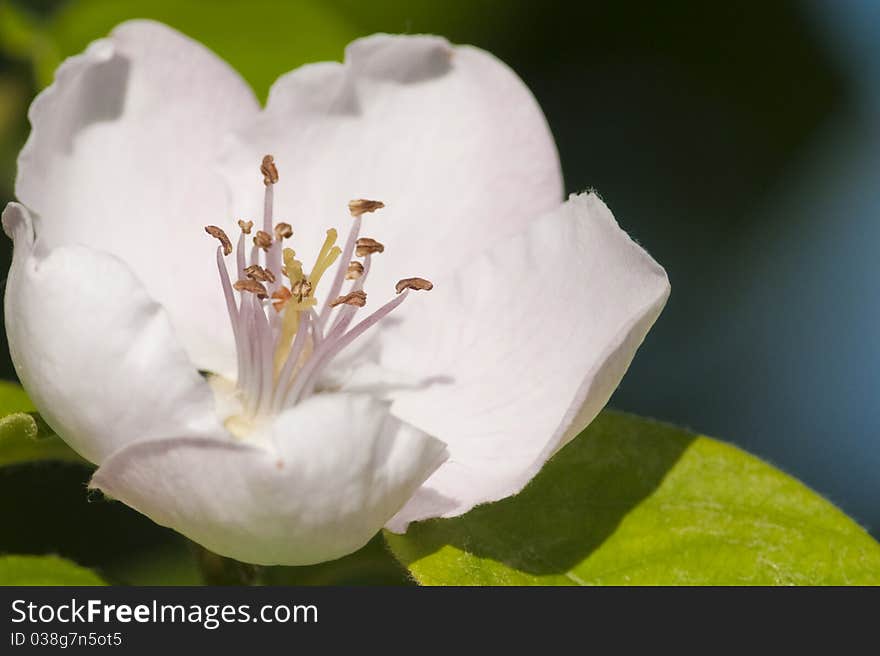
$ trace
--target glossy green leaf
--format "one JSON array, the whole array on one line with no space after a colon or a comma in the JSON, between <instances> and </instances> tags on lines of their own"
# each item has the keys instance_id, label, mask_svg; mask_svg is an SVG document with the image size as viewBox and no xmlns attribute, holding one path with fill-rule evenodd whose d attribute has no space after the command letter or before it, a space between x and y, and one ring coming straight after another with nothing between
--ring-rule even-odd
<instances>
[{"instance_id":1,"label":"glossy green leaf","mask_svg":"<svg viewBox=\"0 0 880 656\"><path fill-rule=\"evenodd\" d=\"M33 409L33 405L22 388L15 384L0 380L0 466L36 461L57 460L81 463L85 462L57 436Z\"/></svg>"},{"instance_id":2,"label":"glossy green leaf","mask_svg":"<svg viewBox=\"0 0 880 656\"><path fill-rule=\"evenodd\" d=\"M673 427L606 410L578 438L559 452L521 494L494 504L482 506L459 518L415 523L404 536L385 533L392 550L421 584L482 585L701 584L880 584L880 546L860 526L800 482L735 447Z\"/></svg>"},{"instance_id":3,"label":"glossy green leaf","mask_svg":"<svg viewBox=\"0 0 880 656\"><path fill-rule=\"evenodd\" d=\"M52 586L56 585L73 586L101 586L106 584L97 574L70 561L56 556L9 555L0 557L0 586Z\"/></svg>"}]
</instances>

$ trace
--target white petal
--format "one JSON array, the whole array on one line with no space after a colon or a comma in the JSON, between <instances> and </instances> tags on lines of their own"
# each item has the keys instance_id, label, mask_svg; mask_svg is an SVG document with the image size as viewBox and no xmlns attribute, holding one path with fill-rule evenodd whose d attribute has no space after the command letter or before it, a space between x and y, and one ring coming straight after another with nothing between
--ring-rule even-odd
<instances>
[{"instance_id":1,"label":"white petal","mask_svg":"<svg viewBox=\"0 0 880 656\"><path fill-rule=\"evenodd\" d=\"M115 257L80 246L63 246L42 257L34 252L33 226L25 207L11 202L3 212L3 228L14 241L13 261L6 286L5 320L10 352L20 380L47 422L66 442L85 458L97 463L112 452L134 440L169 435L210 435L219 430L211 390L180 346L165 311L150 298L128 268Z\"/></svg>"},{"instance_id":2,"label":"white petal","mask_svg":"<svg viewBox=\"0 0 880 656\"><path fill-rule=\"evenodd\" d=\"M383 332L383 365L423 377L448 380L421 390L400 390L391 412L448 443L450 458L390 526L403 531L407 522L433 515L453 516L465 512L477 504L497 500L519 491L552 454L590 423L610 397L668 297L669 286L665 271L620 229L607 207L594 194L574 196L558 210L533 223L526 233L499 244L446 281L437 280L433 291L408 299L410 318L395 331Z\"/></svg>"},{"instance_id":3,"label":"white petal","mask_svg":"<svg viewBox=\"0 0 880 656\"><path fill-rule=\"evenodd\" d=\"M554 141L539 106L520 78L489 53L469 46L453 47L438 37L376 35L350 44L344 64L325 63L303 67L280 78L272 88L264 115L232 143L224 165L232 187L240 192L234 197L236 212L245 216L259 214L261 199L258 165L263 153L273 153L281 178L275 189L276 213L294 226L293 248L309 267L329 226L337 227L343 240L351 221L347 211L348 200L359 198L382 200L387 208L365 216L363 234L385 243L386 251L374 261L367 292L390 294L397 279L414 275L434 278L487 246L488 240L514 234L536 216L557 206L563 198L561 173Z\"/></svg>"},{"instance_id":4,"label":"white petal","mask_svg":"<svg viewBox=\"0 0 880 656\"><path fill-rule=\"evenodd\" d=\"M35 213L36 231L46 249L67 244L80 244L117 255L131 267L152 297L167 308L186 349L201 368L234 373L234 350L212 256L216 245L203 231L204 224L235 225L227 210L227 191L213 167L223 133L257 114L259 107L250 89L232 69L200 44L160 24L147 21L132 21L118 26L108 38L93 43L82 55L66 60L58 70L55 82L35 99L29 114L33 130L19 158L16 196Z\"/></svg>"},{"instance_id":5,"label":"white petal","mask_svg":"<svg viewBox=\"0 0 880 656\"><path fill-rule=\"evenodd\" d=\"M389 416L388 406L362 395L320 394L281 414L273 425L269 449L229 442L199 439L171 439L137 443L111 456L94 475L91 485L220 554L246 562L262 564L304 565L337 558L361 548L404 503L446 456L443 444Z\"/></svg>"}]
</instances>

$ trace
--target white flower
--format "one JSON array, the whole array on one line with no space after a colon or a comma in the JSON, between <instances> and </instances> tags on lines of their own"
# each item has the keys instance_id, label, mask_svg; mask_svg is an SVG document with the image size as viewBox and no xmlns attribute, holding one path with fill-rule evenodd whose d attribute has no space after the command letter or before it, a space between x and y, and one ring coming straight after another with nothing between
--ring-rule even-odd
<instances>
[{"instance_id":1,"label":"white flower","mask_svg":"<svg viewBox=\"0 0 880 656\"><path fill-rule=\"evenodd\" d=\"M55 82L36 99L29 114L34 129L19 158L16 197L3 214L3 226L15 243L5 302L9 347L20 379L49 424L79 453L99 465L91 485L221 554L254 563L307 564L342 556L364 545L383 525L399 531L415 519L456 515L519 491L550 456L588 424L608 400L669 294L666 273L618 227L607 207L593 193L562 200L562 181L554 142L540 109L521 81L492 55L434 37L377 35L350 44L344 62L300 67L276 81L264 110L235 72L202 46L158 23L127 22L60 67ZM355 202L351 199L380 199L387 207Z\"/></svg>"}]
</instances>

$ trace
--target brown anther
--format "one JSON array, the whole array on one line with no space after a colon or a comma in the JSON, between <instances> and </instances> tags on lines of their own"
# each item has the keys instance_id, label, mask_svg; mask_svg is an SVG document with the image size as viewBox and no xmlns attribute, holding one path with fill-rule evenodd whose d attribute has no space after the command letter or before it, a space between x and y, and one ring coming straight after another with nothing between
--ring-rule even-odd
<instances>
[{"instance_id":1,"label":"brown anther","mask_svg":"<svg viewBox=\"0 0 880 656\"><path fill-rule=\"evenodd\" d=\"M272 304L277 313L281 311L292 296L291 291L286 287L282 286L272 294Z\"/></svg>"},{"instance_id":2,"label":"brown anther","mask_svg":"<svg viewBox=\"0 0 880 656\"><path fill-rule=\"evenodd\" d=\"M264 268L257 264L253 264L243 269L248 278L262 282L274 283L276 279L271 270L264 269Z\"/></svg>"},{"instance_id":3,"label":"brown anther","mask_svg":"<svg viewBox=\"0 0 880 656\"><path fill-rule=\"evenodd\" d=\"M384 245L371 238L363 237L356 240L356 255L362 257L368 254L377 253L382 253L384 250Z\"/></svg>"},{"instance_id":4,"label":"brown anther","mask_svg":"<svg viewBox=\"0 0 880 656\"><path fill-rule=\"evenodd\" d=\"M345 295L337 297L330 305L330 307L335 307L339 305L344 304L359 307L364 307L366 303L366 293L361 290L357 290Z\"/></svg>"},{"instance_id":5,"label":"brown anther","mask_svg":"<svg viewBox=\"0 0 880 656\"><path fill-rule=\"evenodd\" d=\"M267 186L277 183L279 179L277 168L274 163L274 157L268 154L263 157L260 170L264 177L264 184Z\"/></svg>"},{"instance_id":6,"label":"brown anther","mask_svg":"<svg viewBox=\"0 0 880 656\"><path fill-rule=\"evenodd\" d=\"M345 278L348 280L354 280L359 278L363 275L364 269L363 265L357 261L351 261L348 268Z\"/></svg>"},{"instance_id":7,"label":"brown anther","mask_svg":"<svg viewBox=\"0 0 880 656\"><path fill-rule=\"evenodd\" d=\"M292 296L299 302L301 302L303 298L309 297L312 291L312 283L307 279L303 278L292 285Z\"/></svg>"},{"instance_id":8,"label":"brown anther","mask_svg":"<svg viewBox=\"0 0 880 656\"><path fill-rule=\"evenodd\" d=\"M250 234L254 224L253 221L245 221L239 218L238 223L240 228L244 234Z\"/></svg>"},{"instance_id":9,"label":"brown anther","mask_svg":"<svg viewBox=\"0 0 880 656\"><path fill-rule=\"evenodd\" d=\"M263 249L264 251L268 251L272 244L272 237L266 232L262 230L258 230L255 235L253 241L256 246Z\"/></svg>"},{"instance_id":10,"label":"brown anther","mask_svg":"<svg viewBox=\"0 0 880 656\"><path fill-rule=\"evenodd\" d=\"M349 202L348 207L352 216L357 217L365 213L373 212L384 207L384 203L380 201L361 199L356 199Z\"/></svg>"},{"instance_id":11,"label":"brown anther","mask_svg":"<svg viewBox=\"0 0 880 656\"><path fill-rule=\"evenodd\" d=\"M258 298L263 299L267 298L268 294L265 286L256 280L248 279L243 279L235 282L233 286L236 291L243 292L249 292L255 294Z\"/></svg>"},{"instance_id":12,"label":"brown anther","mask_svg":"<svg viewBox=\"0 0 880 656\"><path fill-rule=\"evenodd\" d=\"M279 241L283 239L292 237L293 232L292 227L290 224L283 222L276 224L274 231L275 239Z\"/></svg>"},{"instance_id":13,"label":"brown anther","mask_svg":"<svg viewBox=\"0 0 880 656\"><path fill-rule=\"evenodd\" d=\"M406 278L399 281L395 286L396 293L398 294L402 293L405 289L422 290L430 290L433 288L433 284L429 281L425 279L417 277L413 277L411 278Z\"/></svg>"},{"instance_id":14,"label":"brown anther","mask_svg":"<svg viewBox=\"0 0 880 656\"><path fill-rule=\"evenodd\" d=\"M224 255L229 255L232 251L232 245L226 233L220 228L216 226L210 225L205 227L206 233L219 240L222 245Z\"/></svg>"}]
</instances>

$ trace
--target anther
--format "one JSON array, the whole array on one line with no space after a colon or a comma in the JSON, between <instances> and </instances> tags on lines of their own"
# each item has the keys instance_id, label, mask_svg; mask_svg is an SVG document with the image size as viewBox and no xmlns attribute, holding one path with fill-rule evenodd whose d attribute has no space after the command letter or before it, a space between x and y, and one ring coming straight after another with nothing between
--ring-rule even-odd
<instances>
[{"instance_id":1,"label":"anther","mask_svg":"<svg viewBox=\"0 0 880 656\"><path fill-rule=\"evenodd\" d=\"M217 226L210 225L205 227L205 231L210 235L220 241L222 245L224 255L228 255L233 251L231 242L225 232Z\"/></svg>"},{"instance_id":2,"label":"anther","mask_svg":"<svg viewBox=\"0 0 880 656\"><path fill-rule=\"evenodd\" d=\"M245 221L239 218L238 223L240 228L244 234L250 234L253 226L253 221Z\"/></svg>"},{"instance_id":3,"label":"anther","mask_svg":"<svg viewBox=\"0 0 880 656\"><path fill-rule=\"evenodd\" d=\"M248 278L262 282L274 283L276 279L275 275L271 271L264 268L257 264L253 264L243 269Z\"/></svg>"},{"instance_id":4,"label":"anther","mask_svg":"<svg viewBox=\"0 0 880 656\"><path fill-rule=\"evenodd\" d=\"M286 287L282 286L272 294L272 304L275 311L280 313L292 296L291 291Z\"/></svg>"},{"instance_id":5,"label":"anther","mask_svg":"<svg viewBox=\"0 0 880 656\"><path fill-rule=\"evenodd\" d=\"M272 237L266 232L262 230L258 230L253 240L255 245L265 251L268 251L272 244Z\"/></svg>"},{"instance_id":6,"label":"anther","mask_svg":"<svg viewBox=\"0 0 880 656\"><path fill-rule=\"evenodd\" d=\"M384 252L384 245L371 238L363 237L356 240L356 255L362 257L368 254Z\"/></svg>"},{"instance_id":7,"label":"anther","mask_svg":"<svg viewBox=\"0 0 880 656\"><path fill-rule=\"evenodd\" d=\"M263 157L260 170L264 177L264 184L267 186L277 183L279 179L278 171L275 165L273 156L268 154Z\"/></svg>"},{"instance_id":8,"label":"anther","mask_svg":"<svg viewBox=\"0 0 880 656\"><path fill-rule=\"evenodd\" d=\"M283 239L292 237L293 232L292 227L289 223L281 222L276 225L274 229L275 239L280 242Z\"/></svg>"},{"instance_id":9,"label":"anther","mask_svg":"<svg viewBox=\"0 0 880 656\"><path fill-rule=\"evenodd\" d=\"M330 305L330 307L335 307L342 304L350 305L358 307L364 307L366 303L366 293L360 290L357 290L343 296L337 297Z\"/></svg>"},{"instance_id":10,"label":"anther","mask_svg":"<svg viewBox=\"0 0 880 656\"><path fill-rule=\"evenodd\" d=\"M293 284L292 289L292 295L298 302L302 302L302 299L309 297L312 291L313 287L310 281L306 278L302 278Z\"/></svg>"},{"instance_id":11,"label":"anther","mask_svg":"<svg viewBox=\"0 0 880 656\"><path fill-rule=\"evenodd\" d=\"M399 281L395 286L396 293L398 294L402 293L405 289L422 290L430 290L433 288L433 284L429 281L425 279L417 277L413 277L411 278L406 278Z\"/></svg>"},{"instance_id":12,"label":"anther","mask_svg":"<svg viewBox=\"0 0 880 656\"><path fill-rule=\"evenodd\" d=\"M357 217L367 213L373 212L384 207L384 203L380 201L361 199L355 199L357 200L352 200L348 203L349 211L353 217Z\"/></svg>"},{"instance_id":13,"label":"anther","mask_svg":"<svg viewBox=\"0 0 880 656\"><path fill-rule=\"evenodd\" d=\"M363 275L364 269L363 265L357 261L351 261L348 267L347 272L345 278L348 280L355 280L359 278Z\"/></svg>"},{"instance_id":14,"label":"anther","mask_svg":"<svg viewBox=\"0 0 880 656\"><path fill-rule=\"evenodd\" d=\"M235 282L233 286L236 291L243 292L249 292L255 294L258 298L263 299L267 298L268 294L265 286L256 280L248 279L243 279Z\"/></svg>"}]
</instances>

